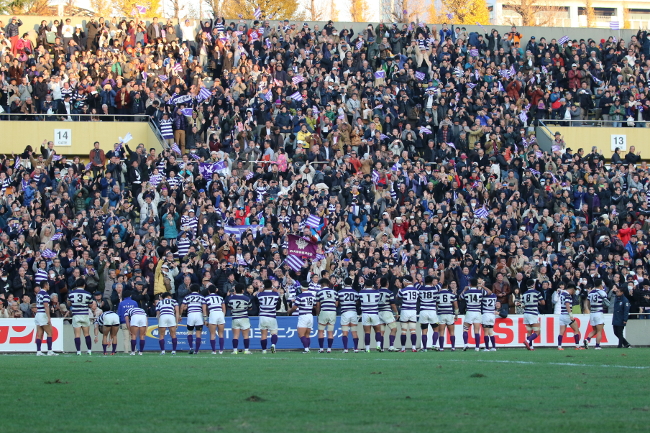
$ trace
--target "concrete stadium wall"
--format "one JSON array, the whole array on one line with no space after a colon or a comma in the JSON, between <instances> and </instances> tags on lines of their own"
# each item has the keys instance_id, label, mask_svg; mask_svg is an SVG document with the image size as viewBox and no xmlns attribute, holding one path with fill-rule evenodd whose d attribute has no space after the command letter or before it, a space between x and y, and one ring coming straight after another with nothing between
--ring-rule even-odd
<instances>
[{"instance_id":1,"label":"concrete stadium wall","mask_svg":"<svg viewBox=\"0 0 650 433\"><path fill-rule=\"evenodd\" d=\"M153 147L161 152L162 148L150 125L146 122L89 122L73 121L69 122L61 121L19 121L12 120L1 122L0 145L0 153L6 154L21 153L28 144L38 151L43 140L54 140L57 145L56 130L70 130L71 136L71 146L65 146L56 145L57 152L67 155L78 155L87 157L93 146L94 141L99 141L102 149L106 151L111 150L119 137L123 137L128 133L132 134L133 140L129 142L130 147L142 143L149 149Z\"/></svg>"},{"instance_id":2,"label":"concrete stadium wall","mask_svg":"<svg viewBox=\"0 0 650 433\"><path fill-rule=\"evenodd\" d=\"M626 325L625 332L626 338L631 345L635 346L650 346L650 320L629 320Z\"/></svg>"},{"instance_id":3,"label":"concrete stadium wall","mask_svg":"<svg viewBox=\"0 0 650 433\"><path fill-rule=\"evenodd\" d=\"M558 39L566 35L573 39L579 40L591 38L597 40L606 39L610 36L629 40L631 36L637 34L637 29L614 31L607 29L581 28L560 27L518 27L518 31L523 35L523 40L527 42L531 36L536 36L538 41L543 36L550 40L552 38ZM19 16L23 23L21 31L37 30L42 20L46 20L51 25L54 19L61 21L62 17L42 16ZM469 33L475 31L482 33L489 32L493 27L503 34L510 31L510 26L499 25L501 26L486 25L483 30L479 25L464 25ZM369 24L377 25L379 23L337 22L335 27L339 29L346 28L351 28L356 32L362 31ZM85 17L70 17L72 25L80 24L84 25L90 20ZM0 19L5 27L10 21L11 15L0 15ZM313 22L307 21L311 28L317 23L322 30L327 21ZM272 25L277 25L279 21L271 21ZM238 21L230 18L227 22ZM133 17L126 17L130 20ZM173 22L178 22L174 18Z\"/></svg>"},{"instance_id":4,"label":"concrete stadium wall","mask_svg":"<svg viewBox=\"0 0 650 433\"><path fill-rule=\"evenodd\" d=\"M641 156L644 160L650 158L650 142L648 141L649 129L644 127L626 127L624 128L583 126L579 127L559 127L547 123L547 126L553 134L560 132L567 146L576 152L578 148L583 148L587 154L590 152L592 146L596 146L606 159L610 159L616 146L614 137L616 137L616 143L620 143L621 138L625 143L625 148L619 145L623 155L629 151L630 146L635 146L637 151L641 151Z\"/></svg>"}]
</instances>

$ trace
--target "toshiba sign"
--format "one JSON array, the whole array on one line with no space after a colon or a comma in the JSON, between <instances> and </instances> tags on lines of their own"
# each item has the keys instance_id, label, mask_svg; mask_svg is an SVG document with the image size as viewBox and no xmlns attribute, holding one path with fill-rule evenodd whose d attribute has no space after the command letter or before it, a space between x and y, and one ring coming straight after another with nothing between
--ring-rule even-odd
<instances>
[{"instance_id":1,"label":"toshiba sign","mask_svg":"<svg viewBox=\"0 0 650 433\"><path fill-rule=\"evenodd\" d=\"M36 327L34 319L0 319L0 352L36 352L35 340L36 336ZM63 351L63 319L51 319L53 334L53 350L59 352ZM44 334L43 349L47 348Z\"/></svg>"}]
</instances>

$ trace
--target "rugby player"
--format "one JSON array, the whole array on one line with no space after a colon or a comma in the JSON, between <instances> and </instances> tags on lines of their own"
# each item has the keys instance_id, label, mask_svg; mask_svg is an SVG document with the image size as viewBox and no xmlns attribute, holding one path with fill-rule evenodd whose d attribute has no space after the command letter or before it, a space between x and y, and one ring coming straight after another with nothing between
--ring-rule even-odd
<instances>
[{"instance_id":1,"label":"rugby player","mask_svg":"<svg viewBox=\"0 0 650 433\"><path fill-rule=\"evenodd\" d=\"M45 332L47 335L47 341L46 339L48 349L47 356L57 356L59 355L52 350L52 329L50 313L50 296L47 290L48 284L42 287L38 286L35 287L36 297L37 311L34 318L36 327L36 337L35 341L37 350L36 356L46 356L41 352L42 339Z\"/></svg>"},{"instance_id":2,"label":"rugby player","mask_svg":"<svg viewBox=\"0 0 650 433\"><path fill-rule=\"evenodd\" d=\"M470 328L473 327L475 340L475 351L480 351L480 333L482 322L481 308L484 291L478 287L478 282L477 278L471 278L469 282L470 286L465 288L461 294L461 298L466 301L466 312L463 324L463 338L464 344L463 351L468 350L468 333Z\"/></svg>"},{"instance_id":3,"label":"rugby player","mask_svg":"<svg viewBox=\"0 0 650 433\"><path fill-rule=\"evenodd\" d=\"M456 295L445 286L438 292L437 301L437 309L439 324L439 343L440 351L444 351L444 346L445 328L450 338L451 346L451 351L455 351L455 321L459 316L458 304Z\"/></svg>"},{"instance_id":4,"label":"rugby player","mask_svg":"<svg viewBox=\"0 0 650 433\"><path fill-rule=\"evenodd\" d=\"M411 339L411 346L412 352L417 352L416 344L417 344L416 326L417 320L417 303L419 295L418 290L412 283L412 278L409 276L404 276L403 280L405 287L399 289L397 296L402 302L400 313L401 335L401 347L400 352L405 352L407 339L406 335L408 330L410 331Z\"/></svg>"},{"instance_id":5,"label":"rugby player","mask_svg":"<svg viewBox=\"0 0 650 433\"><path fill-rule=\"evenodd\" d=\"M87 354L91 356L92 342L90 335L90 328L89 307L93 300L92 294L85 290L85 280L79 277L74 284L74 289L68 295L67 303L70 308L72 315L72 323L74 334L74 339L77 355L81 355L81 332L83 332L87 349Z\"/></svg>"},{"instance_id":6,"label":"rugby player","mask_svg":"<svg viewBox=\"0 0 650 433\"><path fill-rule=\"evenodd\" d=\"M276 315L281 301L276 289L273 288L273 282L268 279L263 281L263 289L256 293L259 303L259 327L261 331L261 338L260 342L263 354L267 354L268 340L268 334L271 333L271 341L270 348L272 353L276 353L276 346L278 338L278 325Z\"/></svg>"},{"instance_id":7,"label":"rugby player","mask_svg":"<svg viewBox=\"0 0 650 433\"><path fill-rule=\"evenodd\" d=\"M216 336L219 335L219 354L223 354L224 346L225 342L224 337L225 318L226 306L224 299L218 294L215 285L210 285L209 294L205 297L208 316L208 327L210 335L210 343L212 350L212 354L216 354Z\"/></svg>"},{"instance_id":8,"label":"rugby player","mask_svg":"<svg viewBox=\"0 0 650 433\"><path fill-rule=\"evenodd\" d=\"M304 349L303 353L309 353L310 349L310 334L313 327L313 311L316 301L314 294L310 290L310 284L306 282L302 282L302 292L296 296L292 306L288 311L288 315L291 315L294 311L298 311L299 314L297 327L298 334L303 344Z\"/></svg>"},{"instance_id":9,"label":"rugby player","mask_svg":"<svg viewBox=\"0 0 650 433\"><path fill-rule=\"evenodd\" d=\"M317 303L316 304L316 312L318 316L318 333L319 353L323 353L325 331L327 331L327 353L331 353L334 337L334 328L336 320L336 310L338 305L337 296L337 292L333 289L329 287L329 279L323 278L319 282L320 288L316 294Z\"/></svg>"},{"instance_id":10,"label":"rugby player","mask_svg":"<svg viewBox=\"0 0 650 433\"><path fill-rule=\"evenodd\" d=\"M524 341L524 344L528 350L534 350L533 344L535 339L538 337L540 328L539 313L539 305L545 305L542 295L539 291L535 290L535 282L531 279L527 284L527 290L522 296L522 301L524 308L524 323L527 335Z\"/></svg>"},{"instance_id":11,"label":"rugby player","mask_svg":"<svg viewBox=\"0 0 650 433\"><path fill-rule=\"evenodd\" d=\"M135 355L137 340L139 336L139 355L143 355L147 325L147 319L146 312L142 309L138 307L130 307L125 313L125 317L126 325L130 331L131 343L131 351L130 355Z\"/></svg>"},{"instance_id":12,"label":"rugby player","mask_svg":"<svg viewBox=\"0 0 650 433\"><path fill-rule=\"evenodd\" d=\"M201 335L204 323L207 323L207 314L205 298L198 292L200 288L198 284L190 284L190 294L185 296L182 301L181 314L187 310L187 339L189 347L189 355L198 354L201 343ZM193 348L193 332L196 336L196 349Z\"/></svg>"},{"instance_id":13,"label":"rugby player","mask_svg":"<svg viewBox=\"0 0 650 433\"><path fill-rule=\"evenodd\" d=\"M609 302L607 298L607 294L603 289L603 280L597 277L594 281L594 288L589 293L587 297L587 307L590 312L590 317L589 322L592 327L592 330L583 341L584 348L588 349L591 338L596 337L595 350L601 350L600 344L602 337L602 333L604 325L603 306L605 302Z\"/></svg>"},{"instance_id":14,"label":"rugby player","mask_svg":"<svg viewBox=\"0 0 650 433\"><path fill-rule=\"evenodd\" d=\"M357 292L352 287L352 279L348 277L344 281L344 288L338 292L338 298L341 309L341 324L343 349L343 353L348 353L348 335L351 330L353 338L354 348L354 352L358 353L358 340L357 327L358 323L357 304L359 300Z\"/></svg>"},{"instance_id":15,"label":"rugby player","mask_svg":"<svg viewBox=\"0 0 650 433\"><path fill-rule=\"evenodd\" d=\"M159 344L161 351L161 355L165 355L165 343L164 338L168 328L172 340L172 355L176 353L177 341L177 325L180 321L180 313L177 301L173 299L170 293L166 292L161 295L161 297L156 306L156 316L158 319L158 332Z\"/></svg>"},{"instance_id":16,"label":"rugby player","mask_svg":"<svg viewBox=\"0 0 650 433\"><path fill-rule=\"evenodd\" d=\"M395 297L392 291L388 287L388 279L383 276L380 280L380 287L379 291L380 295L379 308L379 316L381 324L381 331L383 336L386 327L390 328L389 343L389 351L392 352L396 351L394 345L397 329L396 317L400 317L399 316L395 302ZM381 337L381 349L383 350L384 337Z\"/></svg>"},{"instance_id":17,"label":"rugby player","mask_svg":"<svg viewBox=\"0 0 650 433\"><path fill-rule=\"evenodd\" d=\"M98 340L98 331L103 334L102 342L103 354L107 356L107 347L110 341L112 345L112 351L111 355L115 355L117 347L118 341L117 335L119 330L119 316L115 313L111 311L106 311L99 316L95 321L94 332L96 343Z\"/></svg>"},{"instance_id":18,"label":"rugby player","mask_svg":"<svg viewBox=\"0 0 650 433\"><path fill-rule=\"evenodd\" d=\"M436 310L436 301L438 293L440 290L437 277L425 276L424 285L420 288L418 292L420 303L420 310L419 321L421 328L421 347L420 351L427 352L428 335L429 324L434 331L432 338L434 349L439 335L437 331L438 327L438 318Z\"/></svg>"},{"instance_id":19,"label":"rugby player","mask_svg":"<svg viewBox=\"0 0 650 433\"><path fill-rule=\"evenodd\" d=\"M238 283L235 287L235 294L228 297L227 303L229 308L231 309L233 338L232 342L233 346L233 350L232 354L238 354L238 345L240 332L243 336L244 348L244 354L252 354L249 350L249 343L250 321L248 314L251 305L251 301L249 297L243 294L245 288L244 284Z\"/></svg>"},{"instance_id":20,"label":"rugby player","mask_svg":"<svg viewBox=\"0 0 650 433\"><path fill-rule=\"evenodd\" d=\"M557 338L558 344L558 350L563 350L562 345L563 336L568 325L574 331L575 349L578 350L584 350L584 347L580 347L580 334L578 325L575 320L572 310L573 302L573 296L575 293L575 285L569 284L566 290L561 293L559 301L561 304L560 327L560 331Z\"/></svg>"},{"instance_id":21,"label":"rugby player","mask_svg":"<svg viewBox=\"0 0 650 433\"><path fill-rule=\"evenodd\" d=\"M378 313L378 305L380 298L380 292L374 288L372 279L367 279L364 284L365 286L359 293L360 304L362 313L362 323L364 331L364 343L365 351L369 353L370 351L371 333L370 335L371 327L375 332L375 337L377 349L378 351L382 351L381 346L382 332L381 334L381 324Z\"/></svg>"}]
</instances>

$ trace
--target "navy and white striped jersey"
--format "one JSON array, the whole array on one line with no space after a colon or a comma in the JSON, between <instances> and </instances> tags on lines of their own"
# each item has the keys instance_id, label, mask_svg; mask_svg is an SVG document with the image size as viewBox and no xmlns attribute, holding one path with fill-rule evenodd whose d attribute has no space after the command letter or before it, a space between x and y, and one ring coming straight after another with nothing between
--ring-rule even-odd
<instances>
[{"instance_id":1,"label":"navy and white striped jersey","mask_svg":"<svg viewBox=\"0 0 650 433\"><path fill-rule=\"evenodd\" d=\"M395 297L393 293L390 289L386 288L381 288L379 291L380 294L379 309L380 312L386 312L384 311L392 312L391 304L395 304Z\"/></svg>"},{"instance_id":2,"label":"navy and white striped jersey","mask_svg":"<svg viewBox=\"0 0 650 433\"><path fill-rule=\"evenodd\" d=\"M191 293L184 297L182 303L187 306L187 310L188 314L193 313L203 313L203 305L207 304L204 297L198 293Z\"/></svg>"},{"instance_id":3,"label":"navy and white striped jersey","mask_svg":"<svg viewBox=\"0 0 650 433\"><path fill-rule=\"evenodd\" d=\"M484 294L483 298L482 299L482 312L483 314L490 313L494 314L496 310L497 299L496 295L493 293L489 295Z\"/></svg>"},{"instance_id":4,"label":"navy and white striped jersey","mask_svg":"<svg viewBox=\"0 0 650 433\"><path fill-rule=\"evenodd\" d=\"M177 257L181 258L186 256L189 252L189 250L191 245L191 241L188 235L185 238L181 237L178 238L177 243L177 248L176 257Z\"/></svg>"},{"instance_id":5,"label":"navy and white striped jersey","mask_svg":"<svg viewBox=\"0 0 650 433\"><path fill-rule=\"evenodd\" d=\"M341 308L341 313L350 312L356 312L356 306L358 298L358 293L351 288L344 288L338 292L339 304Z\"/></svg>"},{"instance_id":6,"label":"navy and white striped jersey","mask_svg":"<svg viewBox=\"0 0 650 433\"><path fill-rule=\"evenodd\" d=\"M176 315L176 307L178 307L177 301L171 298L167 298L160 300L156 306L156 311L160 313L160 317L165 315L169 315L175 317Z\"/></svg>"},{"instance_id":7,"label":"navy and white striped jersey","mask_svg":"<svg viewBox=\"0 0 650 433\"><path fill-rule=\"evenodd\" d=\"M542 294L538 291L533 289L531 290L527 290L522 296L522 301L524 308L524 314L539 315L539 302L543 299Z\"/></svg>"},{"instance_id":8,"label":"navy and white striped jersey","mask_svg":"<svg viewBox=\"0 0 650 433\"><path fill-rule=\"evenodd\" d=\"M566 303L570 303L569 304L571 308L573 305L573 296L569 293L565 291L563 291L559 296L559 301L561 304L561 315L569 315L570 311L567 310Z\"/></svg>"},{"instance_id":9,"label":"navy and white striped jersey","mask_svg":"<svg viewBox=\"0 0 650 433\"><path fill-rule=\"evenodd\" d=\"M462 299L466 300L466 312L481 312L481 308L482 300L484 293L482 289L476 288L471 288L461 294Z\"/></svg>"},{"instance_id":10,"label":"navy and white striped jersey","mask_svg":"<svg viewBox=\"0 0 650 433\"><path fill-rule=\"evenodd\" d=\"M439 291L437 299L437 309L439 315L451 314L451 315L455 314L454 307L453 303L457 301L457 298L455 294L448 290L444 289Z\"/></svg>"},{"instance_id":11,"label":"navy and white striped jersey","mask_svg":"<svg viewBox=\"0 0 650 433\"><path fill-rule=\"evenodd\" d=\"M312 292L308 291L297 295L294 301L294 305L298 306L298 315L312 315L312 310L316 302L316 297Z\"/></svg>"},{"instance_id":12,"label":"navy and white striped jersey","mask_svg":"<svg viewBox=\"0 0 650 433\"><path fill-rule=\"evenodd\" d=\"M40 285L43 282L48 280L48 274L47 270L39 268L36 273L34 277L35 282Z\"/></svg>"},{"instance_id":13,"label":"navy and white striped jersey","mask_svg":"<svg viewBox=\"0 0 650 433\"><path fill-rule=\"evenodd\" d=\"M323 287L316 293L317 300L320 304L320 312L335 312L336 310L337 293L335 290L328 287Z\"/></svg>"},{"instance_id":14,"label":"navy and white striped jersey","mask_svg":"<svg viewBox=\"0 0 650 433\"><path fill-rule=\"evenodd\" d=\"M212 293L205 297L206 302L208 311L209 312L215 311L219 312L223 312L222 305L225 303L223 297L215 293Z\"/></svg>"},{"instance_id":15,"label":"navy and white striped jersey","mask_svg":"<svg viewBox=\"0 0 650 433\"><path fill-rule=\"evenodd\" d=\"M138 307L131 307L125 312L125 316L127 316L131 318L135 316L141 315L146 317L146 312L142 309Z\"/></svg>"},{"instance_id":16,"label":"navy and white striped jersey","mask_svg":"<svg viewBox=\"0 0 650 433\"><path fill-rule=\"evenodd\" d=\"M364 288L359 292L359 296L361 305L361 309L362 313L369 314L378 314L378 306L381 296L378 290L369 288Z\"/></svg>"},{"instance_id":17,"label":"navy and white striped jersey","mask_svg":"<svg viewBox=\"0 0 650 433\"><path fill-rule=\"evenodd\" d=\"M415 311L417 308L417 303L419 296L418 289L413 286L409 286L399 289L397 296L402 300L401 310L411 310Z\"/></svg>"},{"instance_id":18,"label":"navy and white striped jersey","mask_svg":"<svg viewBox=\"0 0 650 433\"><path fill-rule=\"evenodd\" d=\"M46 313L45 307L45 303L49 304L51 302L49 293L45 290L41 289L36 296L37 312L38 313Z\"/></svg>"},{"instance_id":19,"label":"navy and white striped jersey","mask_svg":"<svg viewBox=\"0 0 650 433\"><path fill-rule=\"evenodd\" d=\"M196 235L198 226L198 222L199 218L196 216L192 217L188 216L181 216L181 227L186 226L190 228L189 232L191 232L195 237Z\"/></svg>"},{"instance_id":20,"label":"navy and white striped jersey","mask_svg":"<svg viewBox=\"0 0 650 433\"><path fill-rule=\"evenodd\" d=\"M71 308L71 312L73 316L87 316L89 313L89 306L92 302L92 295L88 292L84 290L80 289L75 289L69 293L68 298Z\"/></svg>"},{"instance_id":21,"label":"navy and white striped jersey","mask_svg":"<svg viewBox=\"0 0 650 433\"><path fill-rule=\"evenodd\" d=\"M232 312L232 318L235 319L248 318L248 310L250 306L251 301L249 297L242 294L236 294L228 297L228 305Z\"/></svg>"},{"instance_id":22,"label":"navy and white striped jersey","mask_svg":"<svg viewBox=\"0 0 650 433\"><path fill-rule=\"evenodd\" d=\"M276 291L265 290L257 293L259 304L259 317L269 317L274 318L276 317L277 309L279 299L279 295Z\"/></svg>"},{"instance_id":23,"label":"navy and white striped jersey","mask_svg":"<svg viewBox=\"0 0 650 433\"><path fill-rule=\"evenodd\" d=\"M425 285L420 288L418 293L420 301L420 311L436 311L436 305L437 295L440 290L440 285L430 286Z\"/></svg>"},{"instance_id":24,"label":"navy and white striped jersey","mask_svg":"<svg viewBox=\"0 0 650 433\"><path fill-rule=\"evenodd\" d=\"M111 311L108 311L103 313L95 320L95 323L99 326L104 326L104 322L109 316L110 318L113 314L118 321L119 323L119 317L116 313Z\"/></svg>"},{"instance_id":25,"label":"navy and white striped jersey","mask_svg":"<svg viewBox=\"0 0 650 433\"><path fill-rule=\"evenodd\" d=\"M607 295L605 291L601 289L594 289L589 292L588 297L590 304L590 313L603 313L603 300L607 298Z\"/></svg>"}]
</instances>

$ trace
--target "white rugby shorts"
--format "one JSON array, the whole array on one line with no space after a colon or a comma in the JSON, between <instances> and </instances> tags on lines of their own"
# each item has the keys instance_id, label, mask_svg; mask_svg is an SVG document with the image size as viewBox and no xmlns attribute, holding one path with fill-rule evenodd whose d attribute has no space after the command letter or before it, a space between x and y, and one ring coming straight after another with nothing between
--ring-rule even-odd
<instances>
[{"instance_id":1,"label":"white rugby shorts","mask_svg":"<svg viewBox=\"0 0 650 433\"><path fill-rule=\"evenodd\" d=\"M590 313L590 315L589 322L591 326L602 325L604 325L604 316L602 312L598 312L596 313Z\"/></svg>"},{"instance_id":2,"label":"white rugby shorts","mask_svg":"<svg viewBox=\"0 0 650 433\"><path fill-rule=\"evenodd\" d=\"M437 311L429 310L422 310L420 311L419 322L421 324L438 324L439 322L438 316L436 312Z\"/></svg>"},{"instance_id":3,"label":"white rugby shorts","mask_svg":"<svg viewBox=\"0 0 650 433\"><path fill-rule=\"evenodd\" d=\"M130 318L130 326L133 327L146 327L147 325L147 317L143 315L137 315Z\"/></svg>"},{"instance_id":4,"label":"white rugby shorts","mask_svg":"<svg viewBox=\"0 0 650 433\"><path fill-rule=\"evenodd\" d=\"M106 315L104 318L104 326L116 326L120 324L119 321L119 316L116 314L109 314L111 315Z\"/></svg>"},{"instance_id":5,"label":"white rugby shorts","mask_svg":"<svg viewBox=\"0 0 650 433\"><path fill-rule=\"evenodd\" d=\"M46 313L37 313L34 318L36 326L46 326L48 323L48 318Z\"/></svg>"},{"instance_id":6,"label":"white rugby shorts","mask_svg":"<svg viewBox=\"0 0 650 433\"><path fill-rule=\"evenodd\" d=\"M561 314L559 320L560 325L563 326L568 326L571 324L572 320L568 314Z\"/></svg>"},{"instance_id":7,"label":"white rugby shorts","mask_svg":"<svg viewBox=\"0 0 650 433\"><path fill-rule=\"evenodd\" d=\"M493 326L495 323L496 317L494 313L483 313L482 316L482 325L487 326Z\"/></svg>"},{"instance_id":8,"label":"white rugby shorts","mask_svg":"<svg viewBox=\"0 0 650 433\"><path fill-rule=\"evenodd\" d=\"M249 318L239 318L237 319L233 319L232 322L232 329L237 329L246 330L250 329L250 322Z\"/></svg>"},{"instance_id":9,"label":"white rugby shorts","mask_svg":"<svg viewBox=\"0 0 650 433\"><path fill-rule=\"evenodd\" d=\"M482 322L481 312L467 312L465 315L464 320L464 324L474 324L476 323L481 324Z\"/></svg>"},{"instance_id":10,"label":"white rugby shorts","mask_svg":"<svg viewBox=\"0 0 650 433\"><path fill-rule=\"evenodd\" d=\"M88 315L76 315L78 316L73 316L72 320L72 324L73 328L88 327L90 326L90 320Z\"/></svg>"},{"instance_id":11,"label":"white rugby shorts","mask_svg":"<svg viewBox=\"0 0 650 433\"><path fill-rule=\"evenodd\" d=\"M204 321L203 316L201 312L191 312L193 313L188 313L187 318L187 326L202 326L204 325Z\"/></svg>"},{"instance_id":12,"label":"white rugby shorts","mask_svg":"<svg viewBox=\"0 0 650 433\"><path fill-rule=\"evenodd\" d=\"M350 325L357 325L358 323L358 317L356 312L354 311L348 311L350 312L346 312L342 313L341 318L341 325L345 326Z\"/></svg>"},{"instance_id":13,"label":"white rugby shorts","mask_svg":"<svg viewBox=\"0 0 650 433\"><path fill-rule=\"evenodd\" d=\"M225 324L225 317L223 312L221 311L211 311L209 315L208 322L208 324L215 325L221 325Z\"/></svg>"},{"instance_id":14,"label":"white rugby shorts","mask_svg":"<svg viewBox=\"0 0 650 433\"><path fill-rule=\"evenodd\" d=\"M277 331L278 329L278 325L277 320L276 318L268 317L261 316L260 318L259 316L259 329L262 330Z\"/></svg>"},{"instance_id":15,"label":"white rugby shorts","mask_svg":"<svg viewBox=\"0 0 650 433\"><path fill-rule=\"evenodd\" d=\"M175 316L167 314L160 316L159 321L158 327L161 328L168 328L177 326L176 320Z\"/></svg>"},{"instance_id":16,"label":"white rugby shorts","mask_svg":"<svg viewBox=\"0 0 650 433\"><path fill-rule=\"evenodd\" d=\"M330 325L328 324L334 325L336 321L336 312L332 311L324 311L326 312L321 312L318 317L318 324L323 325Z\"/></svg>"},{"instance_id":17,"label":"white rugby shorts","mask_svg":"<svg viewBox=\"0 0 650 433\"><path fill-rule=\"evenodd\" d=\"M454 325L455 319L455 315L449 314L442 314L438 315L439 322L437 323L451 326L449 325Z\"/></svg>"},{"instance_id":18,"label":"white rugby shorts","mask_svg":"<svg viewBox=\"0 0 650 433\"><path fill-rule=\"evenodd\" d=\"M415 310L402 310L401 314L400 315L400 322L417 322L417 315Z\"/></svg>"},{"instance_id":19,"label":"white rugby shorts","mask_svg":"<svg viewBox=\"0 0 650 433\"><path fill-rule=\"evenodd\" d=\"M365 326L372 326L381 325L380 320L378 314L376 314L362 313L362 325Z\"/></svg>"},{"instance_id":20,"label":"white rugby shorts","mask_svg":"<svg viewBox=\"0 0 650 433\"><path fill-rule=\"evenodd\" d=\"M534 314L526 314L525 312L524 317L524 324L530 326L534 325L538 325L540 322L539 316Z\"/></svg>"},{"instance_id":21,"label":"white rugby shorts","mask_svg":"<svg viewBox=\"0 0 650 433\"><path fill-rule=\"evenodd\" d=\"M307 328L311 329L313 328L313 324L314 318L311 314L304 314L299 316L298 321L297 327L300 328Z\"/></svg>"},{"instance_id":22,"label":"white rugby shorts","mask_svg":"<svg viewBox=\"0 0 650 433\"><path fill-rule=\"evenodd\" d=\"M395 322L395 318L393 313L391 312L393 311L380 311L379 314L379 318L382 324L388 324L393 323Z\"/></svg>"}]
</instances>

